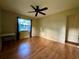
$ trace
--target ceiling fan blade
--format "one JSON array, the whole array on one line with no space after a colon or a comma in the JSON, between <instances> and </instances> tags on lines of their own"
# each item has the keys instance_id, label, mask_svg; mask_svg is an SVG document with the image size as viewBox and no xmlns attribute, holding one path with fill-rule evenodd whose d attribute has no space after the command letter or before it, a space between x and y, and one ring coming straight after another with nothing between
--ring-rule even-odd
<instances>
[{"instance_id":1,"label":"ceiling fan blade","mask_svg":"<svg viewBox=\"0 0 79 59\"><path fill-rule=\"evenodd\" d=\"M41 14L46 15L46 14L42 12L38 12Z\"/></svg>"},{"instance_id":2,"label":"ceiling fan blade","mask_svg":"<svg viewBox=\"0 0 79 59\"><path fill-rule=\"evenodd\" d=\"M39 10L41 11L49 9L46 7L41 9Z\"/></svg>"},{"instance_id":3,"label":"ceiling fan blade","mask_svg":"<svg viewBox=\"0 0 79 59\"><path fill-rule=\"evenodd\" d=\"M38 12L39 8L39 6L36 6L36 7L35 11Z\"/></svg>"},{"instance_id":4,"label":"ceiling fan blade","mask_svg":"<svg viewBox=\"0 0 79 59\"><path fill-rule=\"evenodd\" d=\"M35 6L37 7L38 10L39 8L39 6Z\"/></svg>"},{"instance_id":5,"label":"ceiling fan blade","mask_svg":"<svg viewBox=\"0 0 79 59\"><path fill-rule=\"evenodd\" d=\"M35 15L37 18L38 13L37 11Z\"/></svg>"},{"instance_id":6,"label":"ceiling fan blade","mask_svg":"<svg viewBox=\"0 0 79 59\"><path fill-rule=\"evenodd\" d=\"M36 11L30 11L27 13L32 13Z\"/></svg>"},{"instance_id":7,"label":"ceiling fan blade","mask_svg":"<svg viewBox=\"0 0 79 59\"><path fill-rule=\"evenodd\" d=\"M36 9L32 4L31 7L35 10Z\"/></svg>"}]
</instances>

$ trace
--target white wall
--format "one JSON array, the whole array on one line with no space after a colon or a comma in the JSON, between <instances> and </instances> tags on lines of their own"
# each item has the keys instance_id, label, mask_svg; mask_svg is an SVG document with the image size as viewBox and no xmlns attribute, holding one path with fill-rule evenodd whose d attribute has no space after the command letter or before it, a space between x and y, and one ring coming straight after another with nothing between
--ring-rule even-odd
<instances>
[{"instance_id":1,"label":"white wall","mask_svg":"<svg viewBox=\"0 0 79 59\"><path fill-rule=\"evenodd\" d=\"M40 32L41 30L40 34L41 36L51 40L59 41L60 43L61 39L63 43L65 38L64 34L65 36L66 24L66 17L62 15L56 14L58 15L53 15L46 17L42 19L41 18L41 23Z\"/></svg>"},{"instance_id":2,"label":"white wall","mask_svg":"<svg viewBox=\"0 0 79 59\"><path fill-rule=\"evenodd\" d=\"M67 16L78 13L79 11L78 12L79 8L75 8L73 9L61 12L56 14L50 15L46 17L40 19L40 36L41 36L48 39L56 41L63 43L65 42L65 39L66 35L65 37L66 31L66 24Z\"/></svg>"},{"instance_id":3,"label":"white wall","mask_svg":"<svg viewBox=\"0 0 79 59\"><path fill-rule=\"evenodd\" d=\"M39 36L40 32L40 20L38 19L33 19L32 22L32 36Z\"/></svg>"}]
</instances>

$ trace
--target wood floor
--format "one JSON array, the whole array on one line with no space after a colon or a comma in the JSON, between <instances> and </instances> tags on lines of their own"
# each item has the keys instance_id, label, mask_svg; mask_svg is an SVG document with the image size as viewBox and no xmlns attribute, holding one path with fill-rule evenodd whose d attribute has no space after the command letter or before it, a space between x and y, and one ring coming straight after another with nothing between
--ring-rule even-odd
<instances>
[{"instance_id":1,"label":"wood floor","mask_svg":"<svg viewBox=\"0 0 79 59\"><path fill-rule=\"evenodd\" d=\"M0 53L0 59L79 59L79 48L76 47L68 44L63 44L51 41L47 40L43 38L38 37L34 37L30 39L26 39L18 41L5 42L3 45L2 51Z\"/></svg>"}]
</instances>

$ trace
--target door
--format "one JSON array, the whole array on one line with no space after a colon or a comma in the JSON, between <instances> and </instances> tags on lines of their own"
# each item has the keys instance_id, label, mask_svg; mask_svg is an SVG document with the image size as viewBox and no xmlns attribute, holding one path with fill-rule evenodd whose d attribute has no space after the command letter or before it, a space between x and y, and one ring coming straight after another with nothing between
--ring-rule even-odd
<instances>
[{"instance_id":1,"label":"door","mask_svg":"<svg viewBox=\"0 0 79 59\"><path fill-rule=\"evenodd\" d=\"M71 15L73 16L69 16L68 19L68 37L67 41L75 43L79 43L79 15Z\"/></svg>"}]
</instances>

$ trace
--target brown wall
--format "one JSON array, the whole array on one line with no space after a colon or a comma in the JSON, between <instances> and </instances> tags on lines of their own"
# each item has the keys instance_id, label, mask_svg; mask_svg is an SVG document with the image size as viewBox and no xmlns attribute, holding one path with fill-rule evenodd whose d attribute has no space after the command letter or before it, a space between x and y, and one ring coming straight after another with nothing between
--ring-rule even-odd
<instances>
[{"instance_id":1,"label":"brown wall","mask_svg":"<svg viewBox=\"0 0 79 59\"><path fill-rule=\"evenodd\" d=\"M0 10L0 35L1 33L1 8Z\"/></svg>"},{"instance_id":2,"label":"brown wall","mask_svg":"<svg viewBox=\"0 0 79 59\"><path fill-rule=\"evenodd\" d=\"M8 11L4 10L0 11L2 12L2 34L11 33L15 33L17 29L16 30L17 25L16 20L17 22L17 16L21 16L23 18L27 18L27 16L18 15L18 14ZM34 36L38 36L39 34L39 25L38 27L39 23L39 20L37 19L31 18L32 20L32 25L33 23L32 28L32 35Z\"/></svg>"},{"instance_id":3,"label":"brown wall","mask_svg":"<svg viewBox=\"0 0 79 59\"><path fill-rule=\"evenodd\" d=\"M1 8L0 10L0 36L1 34ZM0 40L0 51L1 49L1 45L2 47L1 41L1 37Z\"/></svg>"},{"instance_id":4,"label":"brown wall","mask_svg":"<svg viewBox=\"0 0 79 59\"><path fill-rule=\"evenodd\" d=\"M16 31L16 25L17 15L13 13L8 11L2 10L2 31L3 35L5 33L15 33Z\"/></svg>"}]
</instances>

